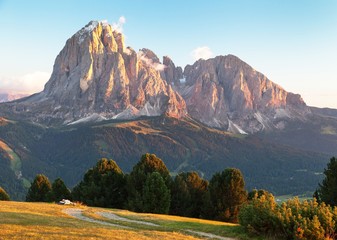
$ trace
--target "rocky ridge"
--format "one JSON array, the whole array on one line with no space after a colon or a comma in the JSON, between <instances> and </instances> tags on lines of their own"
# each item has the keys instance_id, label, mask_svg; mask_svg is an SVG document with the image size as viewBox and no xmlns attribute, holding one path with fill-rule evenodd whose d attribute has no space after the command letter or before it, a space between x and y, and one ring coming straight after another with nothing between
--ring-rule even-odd
<instances>
[{"instance_id":1,"label":"rocky ridge","mask_svg":"<svg viewBox=\"0 0 337 240\"><path fill-rule=\"evenodd\" d=\"M286 91L281 87L271 81L265 76L255 70L250 66L235 56L231 55L227 55L205 60L200 59L192 65L186 66L183 74L186 79L183 85L181 83L177 89L186 101L189 114L194 118L199 120L209 126L225 129L231 132L248 133L256 132L267 129L280 128L284 127L286 121L293 119L305 120L306 116L310 113L310 109L306 105L300 95L291 93Z\"/></svg>"},{"instance_id":2,"label":"rocky ridge","mask_svg":"<svg viewBox=\"0 0 337 240\"><path fill-rule=\"evenodd\" d=\"M165 67L150 50L143 49L136 53L131 47L125 48L123 35L115 30L108 23L92 21L66 41L65 46L56 58L52 74L43 91L17 103L12 105L13 112L25 115L32 121L46 123L54 123L56 118L64 124L68 124L75 121L92 119L99 120L115 118L134 118L140 116L158 116L163 114L178 118L185 116L187 112L184 99L160 76Z\"/></svg>"},{"instance_id":3,"label":"rocky ridge","mask_svg":"<svg viewBox=\"0 0 337 240\"><path fill-rule=\"evenodd\" d=\"M92 21L69 39L56 59L52 74L43 91L32 96L0 107L0 111L14 114L31 121L48 125L59 124L74 124L84 122L93 122L108 119L132 119L141 116L154 116L165 115L176 118L181 118L189 116L209 126L224 129L231 132L243 134L278 128L284 128L288 121L297 120L305 121L307 116L311 111L298 94L289 93L244 62L233 55L221 56L206 60L200 59L192 65L187 65L183 71L181 67L176 66L170 58L165 56L162 64L154 52L148 49L144 48L137 52L129 47L125 47L123 35L105 22Z\"/></svg>"}]
</instances>

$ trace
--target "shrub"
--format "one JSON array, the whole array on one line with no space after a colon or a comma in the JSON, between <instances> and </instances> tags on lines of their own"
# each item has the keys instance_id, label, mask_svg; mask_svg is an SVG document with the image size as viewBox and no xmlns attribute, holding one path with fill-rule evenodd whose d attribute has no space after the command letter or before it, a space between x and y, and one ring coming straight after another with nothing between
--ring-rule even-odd
<instances>
[{"instance_id":1,"label":"shrub","mask_svg":"<svg viewBox=\"0 0 337 240\"><path fill-rule=\"evenodd\" d=\"M330 239L334 239L336 236L336 231L337 209L323 203L319 204L315 199L301 202L298 198L291 199L286 202L279 205L276 204L272 195L268 194L269 195L264 195L259 198L256 196L242 208L239 217L240 224L251 234L263 235L276 237L279 239L313 239L317 240Z\"/></svg>"},{"instance_id":2,"label":"shrub","mask_svg":"<svg viewBox=\"0 0 337 240\"><path fill-rule=\"evenodd\" d=\"M275 236L282 235L283 230L282 228L282 224L278 216L278 207L276 203L273 195L269 193L259 196L256 193L252 200L245 204L241 209L239 215L239 223L246 228L247 231L251 234L262 235Z\"/></svg>"}]
</instances>

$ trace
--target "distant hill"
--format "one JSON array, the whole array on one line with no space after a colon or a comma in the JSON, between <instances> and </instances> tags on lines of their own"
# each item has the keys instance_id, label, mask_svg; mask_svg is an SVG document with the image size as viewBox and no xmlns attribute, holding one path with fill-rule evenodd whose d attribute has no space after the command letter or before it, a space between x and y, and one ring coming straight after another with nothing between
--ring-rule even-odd
<instances>
[{"instance_id":1,"label":"distant hill","mask_svg":"<svg viewBox=\"0 0 337 240\"><path fill-rule=\"evenodd\" d=\"M61 176L69 187L74 186L82 178L84 173L95 164L99 158L105 157L114 159L124 172L129 172L144 153L153 153L162 159L173 174L185 171L196 171L207 180L215 173L229 167L235 167L241 169L245 178L247 189L262 188L277 194L293 194L314 191L318 183L322 178L321 174L329 159L330 155L273 143L256 136L249 136L237 135L207 127L191 119L180 120L166 117L154 117L128 121L115 120L98 123L65 126L60 128L47 128L24 122L7 122L0 127L0 137L20 158L21 164L21 174L19 178L10 167L10 160L2 148L2 168L0 168L0 176L8 176L0 180L0 186L3 186L10 195L22 199L16 191L24 192L16 184L21 182L23 187L24 179L33 179L37 173L45 173L51 180Z\"/></svg>"},{"instance_id":2,"label":"distant hill","mask_svg":"<svg viewBox=\"0 0 337 240\"><path fill-rule=\"evenodd\" d=\"M5 102L7 102L19 99L25 97L30 95L27 93L18 93L11 91L0 91L0 103Z\"/></svg>"}]
</instances>

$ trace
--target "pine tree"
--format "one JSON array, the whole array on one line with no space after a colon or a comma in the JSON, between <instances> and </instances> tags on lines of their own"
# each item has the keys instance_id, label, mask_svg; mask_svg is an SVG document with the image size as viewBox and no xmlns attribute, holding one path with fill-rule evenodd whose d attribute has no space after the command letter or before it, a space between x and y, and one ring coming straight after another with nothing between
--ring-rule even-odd
<instances>
[{"instance_id":1,"label":"pine tree","mask_svg":"<svg viewBox=\"0 0 337 240\"><path fill-rule=\"evenodd\" d=\"M324 169L324 173L325 177L322 182L319 186L316 193L315 194L318 201L321 201L332 206L337 206L337 159L334 157L332 157L327 165L327 169Z\"/></svg>"},{"instance_id":2,"label":"pine tree","mask_svg":"<svg viewBox=\"0 0 337 240\"><path fill-rule=\"evenodd\" d=\"M71 194L69 189L67 188L65 184L61 178L57 178L53 183L52 186L51 197L51 201L59 201L63 199L69 199L71 198Z\"/></svg>"},{"instance_id":3,"label":"pine tree","mask_svg":"<svg viewBox=\"0 0 337 240\"><path fill-rule=\"evenodd\" d=\"M258 189L260 190L254 189L252 191L248 193L248 195L247 199L250 200L254 199L255 197L260 198L261 196L269 194L269 192L263 189Z\"/></svg>"},{"instance_id":4,"label":"pine tree","mask_svg":"<svg viewBox=\"0 0 337 240\"><path fill-rule=\"evenodd\" d=\"M52 188L49 180L46 176L42 174L38 174L35 178L29 189L26 197L26 201L31 202L47 202L51 201L50 198L51 194L51 190Z\"/></svg>"},{"instance_id":5,"label":"pine tree","mask_svg":"<svg viewBox=\"0 0 337 240\"><path fill-rule=\"evenodd\" d=\"M244 187L245 187L244 179L239 169L229 168L220 173L216 173L212 178L209 186L210 196L214 218L219 220L233 222L237 222L239 210L242 204L247 201L247 193Z\"/></svg>"},{"instance_id":6,"label":"pine tree","mask_svg":"<svg viewBox=\"0 0 337 240\"><path fill-rule=\"evenodd\" d=\"M156 172L147 175L147 178L144 185L142 197L143 199L143 212L154 213L167 214L169 210L170 202L170 192L166 185L165 184L164 180L160 174Z\"/></svg>"},{"instance_id":7,"label":"pine tree","mask_svg":"<svg viewBox=\"0 0 337 240\"><path fill-rule=\"evenodd\" d=\"M208 182L200 177L196 172L189 172L187 173L181 173L176 176L172 184L171 193L171 206L170 213L176 215L192 217L204 217L207 211L208 198L207 197L208 186Z\"/></svg>"},{"instance_id":8,"label":"pine tree","mask_svg":"<svg viewBox=\"0 0 337 240\"><path fill-rule=\"evenodd\" d=\"M124 174L115 161L102 158L97 162L96 166L88 170L84 176L83 180L73 189L72 196L74 200L80 201L85 203L91 206L110 207L117 208L124 208L126 196L126 182Z\"/></svg>"},{"instance_id":9,"label":"pine tree","mask_svg":"<svg viewBox=\"0 0 337 240\"><path fill-rule=\"evenodd\" d=\"M170 176L169 172L166 166L162 160L155 155L147 153L143 155L138 163L134 166L132 171L128 177L127 183L128 195L128 208L133 211L142 212L144 211L143 192L144 185L147 178L150 173L156 172L160 174L169 190L171 185L172 180Z\"/></svg>"},{"instance_id":10,"label":"pine tree","mask_svg":"<svg viewBox=\"0 0 337 240\"><path fill-rule=\"evenodd\" d=\"M10 199L10 198L6 191L1 187L0 188L0 201L9 201Z\"/></svg>"}]
</instances>

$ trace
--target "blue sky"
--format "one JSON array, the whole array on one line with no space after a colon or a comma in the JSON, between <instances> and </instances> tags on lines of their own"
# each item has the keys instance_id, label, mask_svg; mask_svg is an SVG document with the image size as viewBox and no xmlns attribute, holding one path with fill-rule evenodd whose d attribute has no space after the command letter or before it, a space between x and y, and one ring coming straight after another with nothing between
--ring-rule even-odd
<instances>
[{"instance_id":1,"label":"blue sky","mask_svg":"<svg viewBox=\"0 0 337 240\"><path fill-rule=\"evenodd\" d=\"M217 1L185 0L160 1L122 0L99 1L41 0L0 0L0 90L39 91L50 76L55 58L63 47L67 39L91 20L107 20L111 23L117 22L122 15L127 20L123 25L123 32L126 38L126 44L137 50L144 47L152 49L160 58L165 55L169 55L177 65L183 66L194 63L193 50L204 49L199 53L206 57L231 54L236 55L288 91L301 94L308 105L337 108L337 0L284 0L280 1L254 0L221 0Z\"/></svg>"}]
</instances>

